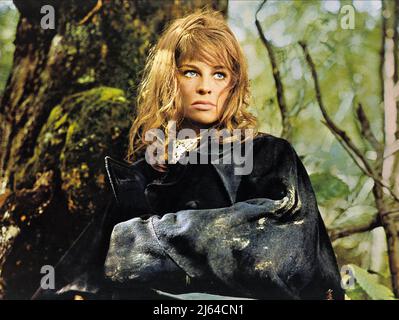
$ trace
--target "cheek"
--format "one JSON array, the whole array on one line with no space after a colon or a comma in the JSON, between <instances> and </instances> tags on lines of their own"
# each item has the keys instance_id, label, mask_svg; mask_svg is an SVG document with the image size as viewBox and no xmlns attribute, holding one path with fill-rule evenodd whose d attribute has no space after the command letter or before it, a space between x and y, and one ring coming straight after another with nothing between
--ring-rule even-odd
<instances>
[{"instance_id":1,"label":"cheek","mask_svg":"<svg viewBox=\"0 0 399 320\"><path fill-rule=\"evenodd\" d=\"M183 101L191 100L191 96L193 95L193 85L188 83L185 83L180 85L180 90Z\"/></svg>"},{"instance_id":2,"label":"cheek","mask_svg":"<svg viewBox=\"0 0 399 320\"><path fill-rule=\"evenodd\" d=\"M221 107L222 107L224 103L227 99L229 95L230 90L224 89L226 90L221 90L219 94L219 102Z\"/></svg>"}]
</instances>

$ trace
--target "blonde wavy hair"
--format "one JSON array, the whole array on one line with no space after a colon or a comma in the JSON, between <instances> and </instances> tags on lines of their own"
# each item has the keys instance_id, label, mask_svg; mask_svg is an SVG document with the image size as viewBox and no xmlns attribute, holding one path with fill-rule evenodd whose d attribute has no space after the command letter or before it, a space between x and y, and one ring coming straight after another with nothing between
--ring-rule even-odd
<instances>
[{"instance_id":1,"label":"blonde wavy hair","mask_svg":"<svg viewBox=\"0 0 399 320\"><path fill-rule=\"evenodd\" d=\"M178 131L183 119L183 109L177 77L179 61L188 60L197 60L208 63L213 62L224 65L230 71L232 78L230 85L231 91L223 107L219 121L214 128L218 130L251 129L257 134L257 119L248 110L250 96L249 83L246 60L238 41L228 26L222 14L218 11L206 8L175 20L168 26L159 39L155 46L151 48L145 66L142 80L138 88L138 94L136 102L136 117L130 129L129 138L129 146L126 159L129 163L137 159L137 154L153 142L144 140L146 131L153 129L161 129L165 136L168 136L168 124L170 120L176 121Z\"/></svg>"}]
</instances>

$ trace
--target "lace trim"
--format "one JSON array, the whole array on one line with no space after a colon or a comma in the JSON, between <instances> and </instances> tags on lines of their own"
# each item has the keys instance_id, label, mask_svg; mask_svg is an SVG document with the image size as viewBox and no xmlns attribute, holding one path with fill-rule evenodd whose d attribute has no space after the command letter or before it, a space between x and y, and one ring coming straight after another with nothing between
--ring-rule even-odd
<instances>
[{"instance_id":1,"label":"lace trim","mask_svg":"<svg viewBox=\"0 0 399 320\"><path fill-rule=\"evenodd\" d=\"M198 144L199 138L188 138L186 139L174 140L173 142L173 146L172 163L176 163L186 151L190 151L196 148Z\"/></svg>"}]
</instances>

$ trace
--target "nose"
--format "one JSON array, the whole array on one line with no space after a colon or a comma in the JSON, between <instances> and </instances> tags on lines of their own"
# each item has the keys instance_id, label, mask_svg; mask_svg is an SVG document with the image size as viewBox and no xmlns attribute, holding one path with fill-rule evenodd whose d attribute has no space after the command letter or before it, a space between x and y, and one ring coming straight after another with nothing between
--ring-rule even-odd
<instances>
[{"instance_id":1,"label":"nose","mask_svg":"<svg viewBox=\"0 0 399 320\"><path fill-rule=\"evenodd\" d=\"M203 77L201 81L199 83L197 88L197 92L202 95L206 94L210 94L211 92L211 87L210 80L205 77Z\"/></svg>"}]
</instances>

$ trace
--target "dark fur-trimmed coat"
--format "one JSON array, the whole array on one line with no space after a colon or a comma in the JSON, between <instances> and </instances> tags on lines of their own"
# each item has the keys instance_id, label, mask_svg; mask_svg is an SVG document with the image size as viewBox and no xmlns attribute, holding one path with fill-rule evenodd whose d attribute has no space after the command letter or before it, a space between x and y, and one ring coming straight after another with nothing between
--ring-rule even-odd
<instances>
[{"instance_id":1,"label":"dark fur-trimmed coat","mask_svg":"<svg viewBox=\"0 0 399 320\"><path fill-rule=\"evenodd\" d=\"M56 269L59 280L54 290L39 291L35 298L67 298L77 293L93 299L144 298L158 298L155 289L175 294L193 292L202 292L219 295L261 299L344 299L344 293L340 285L340 277L335 256L317 205L315 195L305 168L290 143L283 139L262 133L253 140L253 169L249 175L238 175L234 173L234 164L184 164L178 163L169 165L167 174L155 171L143 158L130 165L107 157L105 161L113 197L104 213L95 217Z\"/></svg>"}]
</instances>

